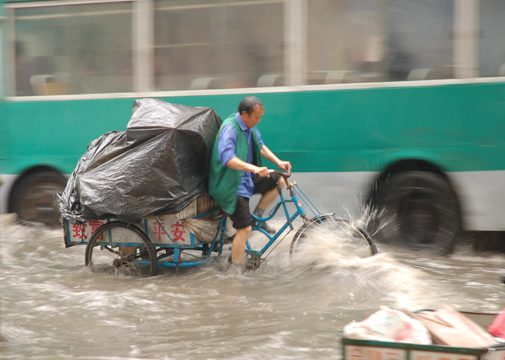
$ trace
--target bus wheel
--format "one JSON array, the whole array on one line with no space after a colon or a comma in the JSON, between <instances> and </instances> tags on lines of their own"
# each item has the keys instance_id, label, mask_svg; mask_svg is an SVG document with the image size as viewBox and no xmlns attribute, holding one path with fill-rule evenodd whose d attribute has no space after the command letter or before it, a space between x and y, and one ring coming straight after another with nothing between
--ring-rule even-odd
<instances>
[{"instance_id":1,"label":"bus wheel","mask_svg":"<svg viewBox=\"0 0 505 360\"><path fill-rule=\"evenodd\" d=\"M438 255L446 256L453 251L456 236L460 228L459 206L455 193L447 180L440 175L435 173L419 171L408 171L392 175L388 180L379 185L374 201L375 205L378 210L378 217L375 225L376 239L385 243L417 251L422 251Z\"/></svg>"},{"instance_id":2,"label":"bus wheel","mask_svg":"<svg viewBox=\"0 0 505 360\"><path fill-rule=\"evenodd\" d=\"M59 214L54 203L55 194L63 191L66 185L66 180L63 175L53 171L38 172L28 175L21 179L14 189L11 201L10 211L16 212L21 221L42 223L50 227L54 227L59 226Z\"/></svg>"}]
</instances>

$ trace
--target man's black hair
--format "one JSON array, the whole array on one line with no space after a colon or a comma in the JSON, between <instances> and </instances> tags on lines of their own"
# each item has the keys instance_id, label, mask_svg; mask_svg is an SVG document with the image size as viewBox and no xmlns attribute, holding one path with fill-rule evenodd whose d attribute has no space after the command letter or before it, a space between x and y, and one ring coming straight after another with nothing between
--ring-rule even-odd
<instances>
[{"instance_id":1,"label":"man's black hair","mask_svg":"<svg viewBox=\"0 0 505 360\"><path fill-rule=\"evenodd\" d=\"M243 98L240 103L238 109L238 113L241 114L245 111L248 115L251 115L257 105L258 106L263 107L261 100L254 96L248 96L244 98Z\"/></svg>"}]
</instances>

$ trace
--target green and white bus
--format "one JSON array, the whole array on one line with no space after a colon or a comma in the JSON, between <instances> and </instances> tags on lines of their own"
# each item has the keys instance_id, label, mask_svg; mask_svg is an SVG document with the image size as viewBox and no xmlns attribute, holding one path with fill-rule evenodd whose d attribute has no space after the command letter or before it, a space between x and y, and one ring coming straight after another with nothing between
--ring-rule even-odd
<instances>
[{"instance_id":1,"label":"green and white bus","mask_svg":"<svg viewBox=\"0 0 505 360\"><path fill-rule=\"evenodd\" d=\"M255 95L261 98L267 110L259 127L265 141L280 158L291 161L297 179L330 210L353 212L370 205L376 215L372 226L378 239L416 249L430 248L442 254L451 251L458 230L505 230L505 193L500 186L505 183L505 0L116 0L20 1L0 1L0 134L1 212L17 212L21 220L51 223L55 216L51 197L61 189L89 142L110 130L125 130L135 98L153 97L176 103L213 107L223 119L235 110L242 96Z\"/></svg>"}]
</instances>

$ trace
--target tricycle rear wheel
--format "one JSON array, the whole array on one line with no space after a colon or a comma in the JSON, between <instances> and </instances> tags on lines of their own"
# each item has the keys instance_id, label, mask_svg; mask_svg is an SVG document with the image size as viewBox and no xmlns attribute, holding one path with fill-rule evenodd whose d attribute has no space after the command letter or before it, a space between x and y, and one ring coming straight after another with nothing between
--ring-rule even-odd
<instances>
[{"instance_id":1,"label":"tricycle rear wheel","mask_svg":"<svg viewBox=\"0 0 505 360\"><path fill-rule=\"evenodd\" d=\"M153 276L158 274L158 264L156 251L152 243L144 232L134 225L116 221L104 224L95 231L86 247L85 260L85 265L95 272L102 272L116 274Z\"/></svg>"}]
</instances>

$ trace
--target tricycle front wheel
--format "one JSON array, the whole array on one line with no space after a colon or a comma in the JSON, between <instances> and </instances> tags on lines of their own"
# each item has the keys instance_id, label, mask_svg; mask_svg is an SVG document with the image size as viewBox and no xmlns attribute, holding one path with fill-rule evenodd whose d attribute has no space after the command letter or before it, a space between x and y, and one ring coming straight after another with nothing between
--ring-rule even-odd
<instances>
[{"instance_id":1,"label":"tricycle front wheel","mask_svg":"<svg viewBox=\"0 0 505 360\"><path fill-rule=\"evenodd\" d=\"M299 229L293 238L290 249L290 256L299 251L303 251L302 248L312 242L317 243L318 239L329 238L333 243L336 249L341 252L347 254L362 257L372 256L378 252L377 247L367 231L357 226L351 221L347 219L337 217L333 214L326 214L313 218Z\"/></svg>"},{"instance_id":2,"label":"tricycle front wheel","mask_svg":"<svg viewBox=\"0 0 505 360\"><path fill-rule=\"evenodd\" d=\"M120 222L111 222L103 225L93 234L86 248L85 259L85 265L95 272L101 272L115 274L154 276L158 274L158 264L156 251L152 243L144 232L134 225Z\"/></svg>"}]
</instances>

